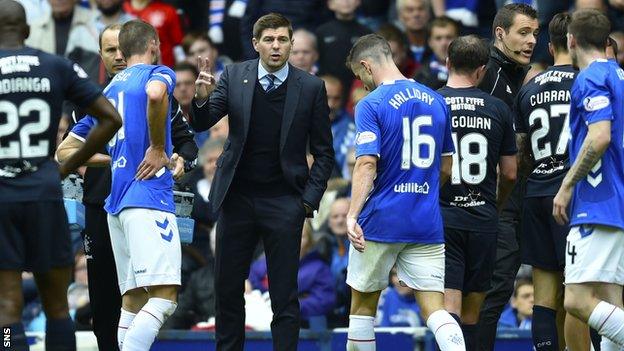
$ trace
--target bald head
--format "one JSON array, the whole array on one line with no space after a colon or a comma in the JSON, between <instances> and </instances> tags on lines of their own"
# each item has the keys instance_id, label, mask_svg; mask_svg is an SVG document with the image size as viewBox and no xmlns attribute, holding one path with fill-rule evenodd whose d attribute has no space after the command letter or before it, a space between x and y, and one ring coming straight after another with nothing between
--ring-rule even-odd
<instances>
[{"instance_id":1,"label":"bald head","mask_svg":"<svg viewBox=\"0 0 624 351\"><path fill-rule=\"evenodd\" d=\"M3 11L0 11L0 45L12 44L7 41L18 41L22 43L29 36L29 28L26 21L26 15L24 7L18 2L11 0L0 0L0 7Z\"/></svg>"}]
</instances>

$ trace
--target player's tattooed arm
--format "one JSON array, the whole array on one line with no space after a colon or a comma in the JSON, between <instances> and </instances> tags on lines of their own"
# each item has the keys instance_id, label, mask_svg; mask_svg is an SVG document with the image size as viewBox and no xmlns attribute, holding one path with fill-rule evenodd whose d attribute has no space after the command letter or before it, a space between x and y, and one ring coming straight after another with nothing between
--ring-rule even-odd
<instances>
[{"instance_id":1,"label":"player's tattooed arm","mask_svg":"<svg viewBox=\"0 0 624 351\"><path fill-rule=\"evenodd\" d=\"M533 165L533 161L526 141L527 139L527 133L516 133L516 142L518 151L517 158L517 167L519 175L528 176L532 169Z\"/></svg>"},{"instance_id":2,"label":"player's tattooed arm","mask_svg":"<svg viewBox=\"0 0 624 351\"><path fill-rule=\"evenodd\" d=\"M611 121L606 120L590 124L588 128L588 133L585 139L575 162L563 180L562 187L566 187L570 189L587 176L591 170L601 158L609 145L611 136Z\"/></svg>"},{"instance_id":3,"label":"player's tattooed arm","mask_svg":"<svg viewBox=\"0 0 624 351\"><path fill-rule=\"evenodd\" d=\"M361 252L365 249L365 242L362 230L357 222L357 219L363 207L366 200L373 188L373 183L375 179L377 171L377 156L364 155L357 158L352 177L352 193L350 207L347 216L347 231L348 237L355 249Z\"/></svg>"}]
</instances>

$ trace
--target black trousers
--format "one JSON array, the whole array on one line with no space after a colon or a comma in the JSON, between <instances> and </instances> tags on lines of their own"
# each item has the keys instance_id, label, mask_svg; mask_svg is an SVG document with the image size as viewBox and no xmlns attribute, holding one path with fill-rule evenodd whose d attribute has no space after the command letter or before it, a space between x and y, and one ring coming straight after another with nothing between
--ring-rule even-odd
<instances>
[{"instance_id":1,"label":"black trousers","mask_svg":"<svg viewBox=\"0 0 624 351\"><path fill-rule=\"evenodd\" d=\"M230 190L223 203L217 224L217 233L215 265L216 311L216 348L220 351L242 351L244 346L245 330L244 281L248 278L252 256L259 240L262 240L267 260L269 287L273 317L271 325L274 350L297 350L300 322L297 281L302 228L305 216L305 210L300 196L296 194L272 197L251 196L237 191Z\"/></svg>"},{"instance_id":2,"label":"black trousers","mask_svg":"<svg viewBox=\"0 0 624 351\"><path fill-rule=\"evenodd\" d=\"M117 336L117 327L120 316L121 298L107 221L107 215L102 206L89 204L85 204L85 227L83 239L87 261L89 293L90 303L93 316L93 326L99 350L105 350L118 351Z\"/></svg>"},{"instance_id":3,"label":"black trousers","mask_svg":"<svg viewBox=\"0 0 624 351\"><path fill-rule=\"evenodd\" d=\"M501 314L505 306L513 293L516 275L519 269L521 262L521 253L519 243L519 226L515 216L502 215L499 219L499 229L497 243L497 254L496 261L492 278L491 289L488 291L480 312L477 336L479 351L489 351L493 350L496 336L497 324Z\"/></svg>"}]
</instances>

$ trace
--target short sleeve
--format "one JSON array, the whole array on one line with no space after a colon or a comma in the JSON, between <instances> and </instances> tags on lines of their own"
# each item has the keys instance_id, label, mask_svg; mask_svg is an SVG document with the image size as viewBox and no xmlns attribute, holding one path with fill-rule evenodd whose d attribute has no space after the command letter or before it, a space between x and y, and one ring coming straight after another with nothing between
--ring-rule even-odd
<instances>
[{"instance_id":1,"label":"short sleeve","mask_svg":"<svg viewBox=\"0 0 624 351\"><path fill-rule=\"evenodd\" d=\"M499 111L501 111L501 116L503 132L503 137L500 151L500 155L505 156L509 156L517 154L518 150L517 149L516 140L513 119L511 111L507 105L501 102Z\"/></svg>"},{"instance_id":2,"label":"short sleeve","mask_svg":"<svg viewBox=\"0 0 624 351\"><path fill-rule=\"evenodd\" d=\"M581 115L584 120L587 124L591 124L601 121L613 119L613 114L611 102L611 93L606 80L606 74L601 71L592 70L587 72L593 74L593 76L585 75L583 80L580 85L578 100L582 102L582 107L583 112ZM603 77L598 77L599 73L603 75Z\"/></svg>"},{"instance_id":3,"label":"short sleeve","mask_svg":"<svg viewBox=\"0 0 624 351\"><path fill-rule=\"evenodd\" d=\"M95 120L91 116L87 115L80 119L72 128L69 134L70 135L83 142L85 141L89 133L95 124Z\"/></svg>"},{"instance_id":4,"label":"short sleeve","mask_svg":"<svg viewBox=\"0 0 624 351\"><path fill-rule=\"evenodd\" d=\"M356 105L355 112L356 135L355 146L355 151L356 157L367 155L374 155L378 157L380 156L381 135L376 111L367 100L362 100Z\"/></svg>"},{"instance_id":5,"label":"short sleeve","mask_svg":"<svg viewBox=\"0 0 624 351\"><path fill-rule=\"evenodd\" d=\"M168 67L159 65L152 71L149 78L147 83L154 81L159 81L164 83L167 87L168 96L172 96L176 83L176 77L174 72Z\"/></svg>"},{"instance_id":6,"label":"short sleeve","mask_svg":"<svg viewBox=\"0 0 624 351\"><path fill-rule=\"evenodd\" d=\"M63 58L63 63L61 64L62 74L66 83L66 99L70 101L81 108L86 108L101 95L101 88L91 81L85 71L77 64Z\"/></svg>"},{"instance_id":7,"label":"short sleeve","mask_svg":"<svg viewBox=\"0 0 624 351\"><path fill-rule=\"evenodd\" d=\"M448 107L445 103L445 118L446 124L444 132L442 148L442 156L449 156L455 153L454 141L453 143L452 134L451 121L450 112Z\"/></svg>"}]
</instances>

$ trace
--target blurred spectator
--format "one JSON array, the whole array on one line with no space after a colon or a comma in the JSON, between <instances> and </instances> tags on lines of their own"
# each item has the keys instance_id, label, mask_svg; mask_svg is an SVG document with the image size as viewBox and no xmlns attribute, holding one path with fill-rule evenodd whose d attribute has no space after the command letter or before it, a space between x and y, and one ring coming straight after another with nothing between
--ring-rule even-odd
<instances>
[{"instance_id":1,"label":"blurred spectator","mask_svg":"<svg viewBox=\"0 0 624 351\"><path fill-rule=\"evenodd\" d=\"M196 67L189 63L183 62L178 64L173 68L176 75L176 84L173 95L178 100L179 104L186 118L189 114L192 100L195 94L195 81L199 74Z\"/></svg>"},{"instance_id":2,"label":"blurred spectator","mask_svg":"<svg viewBox=\"0 0 624 351\"><path fill-rule=\"evenodd\" d=\"M417 62L423 62L426 56L427 32L427 28L431 15L431 10L429 0L397 0L396 5L399 20L402 27L406 34L412 55Z\"/></svg>"},{"instance_id":3,"label":"blurred spectator","mask_svg":"<svg viewBox=\"0 0 624 351\"><path fill-rule=\"evenodd\" d=\"M388 41L393 55L393 60L403 75L407 77L413 77L416 71L419 67L419 64L413 59L408 47L407 39L402 31L392 24L385 24L380 27L377 33Z\"/></svg>"},{"instance_id":4,"label":"blurred spectator","mask_svg":"<svg viewBox=\"0 0 624 351\"><path fill-rule=\"evenodd\" d=\"M225 65L231 63L231 60L225 56L220 56L217 48L209 37L203 33L190 33L185 35L182 42L182 46L185 53L187 62L197 68L198 66L198 56L204 57L208 57L210 61L211 70L217 82L224 69Z\"/></svg>"},{"instance_id":5,"label":"blurred spectator","mask_svg":"<svg viewBox=\"0 0 624 351\"><path fill-rule=\"evenodd\" d=\"M183 292L178 297L178 305L173 315L170 316L161 329L189 329L200 322L206 321L215 315L214 263L209 260L206 265L193 272L190 277Z\"/></svg>"},{"instance_id":6,"label":"blurred spectator","mask_svg":"<svg viewBox=\"0 0 624 351\"><path fill-rule=\"evenodd\" d=\"M600 11L606 13L608 8L607 3L606 1L602 0L576 0L575 3L575 8L576 10L583 9L595 9Z\"/></svg>"},{"instance_id":7,"label":"blurred spectator","mask_svg":"<svg viewBox=\"0 0 624 351\"><path fill-rule=\"evenodd\" d=\"M30 35L24 44L51 53L67 57L81 66L91 78L97 77L100 63L98 40L99 35L94 25L92 12L78 5L75 0L49 0L51 11L30 26Z\"/></svg>"},{"instance_id":8,"label":"blurred spectator","mask_svg":"<svg viewBox=\"0 0 624 351\"><path fill-rule=\"evenodd\" d=\"M204 258L209 259L212 255L210 249L210 232L215 223L218 215L212 211L208 202L208 198L212 182L216 169L216 162L223 149L224 143L224 139L218 138L210 138L201 147L198 154L198 159L200 167L197 167L184 176L181 183L194 194L193 208L190 216L195 220L194 235L192 246L196 248Z\"/></svg>"},{"instance_id":9,"label":"blurred spectator","mask_svg":"<svg viewBox=\"0 0 624 351\"><path fill-rule=\"evenodd\" d=\"M424 325L420 317L420 308L415 299L414 291L410 288L401 284L396 272L396 268L392 268L390 275L390 286L381 293L376 318L376 326L383 327L420 327Z\"/></svg>"},{"instance_id":10,"label":"blurred spectator","mask_svg":"<svg viewBox=\"0 0 624 351\"><path fill-rule=\"evenodd\" d=\"M348 320L350 304L350 290L346 284L346 271L348 263L348 255L350 246L347 234L346 217L349 209L350 201L346 198L337 198L331 206L327 223L324 229L318 234L319 250L322 256L328 258L330 262L331 274L333 278L336 289L336 306L332 314L329 319L329 323L332 327L345 326L348 324Z\"/></svg>"},{"instance_id":11,"label":"blurred spectator","mask_svg":"<svg viewBox=\"0 0 624 351\"><path fill-rule=\"evenodd\" d=\"M327 0L247 0L247 7L244 15L241 21L241 42L243 50L243 59L250 59L258 56L253 48L251 39L253 24L262 16L273 12L282 14L290 20L294 29L303 28L312 31L320 24L327 20L328 14L325 5Z\"/></svg>"},{"instance_id":12,"label":"blurred spectator","mask_svg":"<svg viewBox=\"0 0 624 351\"><path fill-rule=\"evenodd\" d=\"M333 137L333 146L335 154L335 170L334 174L343 177L346 172L346 154L350 147L354 146L355 132L355 124L352 116L347 113L343 108L342 100L342 84L338 78L330 75L325 75L320 77L325 83L327 94L327 99L330 110L329 116L331 123L331 129Z\"/></svg>"},{"instance_id":13,"label":"blurred spectator","mask_svg":"<svg viewBox=\"0 0 624 351\"><path fill-rule=\"evenodd\" d=\"M483 1L475 0L463 0L445 1L436 1L445 5L443 9L436 9L436 5L434 8L436 17L447 16L460 23L465 27L470 28L473 33L479 24L479 19L478 15L480 2L483 3Z\"/></svg>"},{"instance_id":14,"label":"blurred spectator","mask_svg":"<svg viewBox=\"0 0 624 351\"><path fill-rule=\"evenodd\" d=\"M414 77L417 81L435 90L439 89L445 85L448 78L448 70L446 66L446 60L448 53L448 48L451 42L459 36L459 25L453 20L447 17L440 17L433 20L430 25L428 43L432 53L419 70Z\"/></svg>"},{"instance_id":15,"label":"blurred spectator","mask_svg":"<svg viewBox=\"0 0 624 351\"><path fill-rule=\"evenodd\" d=\"M310 317L327 315L333 308L336 300L334 289L334 282L331 275L329 267L315 248L315 243L312 237L312 227L307 220L303 227L301 240L300 263L298 274L298 294L300 304L302 321L307 321ZM263 256L252 264L249 277L252 288L265 292L269 290L269 282L267 272L266 256Z\"/></svg>"},{"instance_id":16,"label":"blurred spectator","mask_svg":"<svg viewBox=\"0 0 624 351\"><path fill-rule=\"evenodd\" d=\"M28 24L31 25L47 15L50 11L50 6L47 0L15 0L18 2L24 7L26 14Z\"/></svg>"},{"instance_id":17,"label":"blurred spectator","mask_svg":"<svg viewBox=\"0 0 624 351\"><path fill-rule=\"evenodd\" d=\"M180 45L184 34L176 8L159 0L125 0L123 8L126 12L152 25L158 32L160 42L161 58L162 64L173 68L175 63L184 59L184 53Z\"/></svg>"},{"instance_id":18,"label":"blurred spectator","mask_svg":"<svg viewBox=\"0 0 624 351\"><path fill-rule=\"evenodd\" d=\"M531 326L534 301L534 290L532 281L527 279L521 279L515 282L516 284L513 295L509 306L502 313L497 327L517 328L527 330L531 330Z\"/></svg>"},{"instance_id":19,"label":"blurred spectator","mask_svg":"<svg viewBox=\"0 0 624 351\"><path fill-rule=\"evenodd\" d=\"M314 75L318 72L318 68L317 63L319 56L316 36L311 32L305 29L299 29L293 32L293 45L289 59L289 63L296 67Z\"/></svg>"},{"instance_id":20,"label":"blurred spectator","mask_svg":"<svg viewBox=\"0 0 624 351\"><path fill-rule=\"evenodd\" d=\"M99 34L108 26L117 23L122 24L135 18L135 17L127 13L123 9L123 4L124 0L95 0L97 10L94 16L95 27Z\"/></svg>"},{"instance_id":21,"label":"blurred spectator","mask_svg":"<svg viewBox=\"0 0 624 351\"><path fill-rule=\"evenodd\" d=\"M343 97L346 97L354 78L350 70L346 67L345 62L352 45L358 38L371 32L368 28L358 23L355 18L355 11L360 4L360 0L328 0L328 6L330 10L334 12L335 19L323 24L317 28L316 33L318 40L318 50L320 55L319 62L319 73L332 75L339 78L343 85Z\"/></svg>"},{"instance_id":22,"label":"blurred spectator","mask_svg":"<svg viewBox=\"0 0 624 351\"><path fill-rule=\"evenodd\" d=\"M362 0L361 5L358 12L358 21L362 24L366 26L372 31L377 31L379 27L388 21L388 12L390 7L391 1L389 0Z\"/></svg>"}]
</instances>

